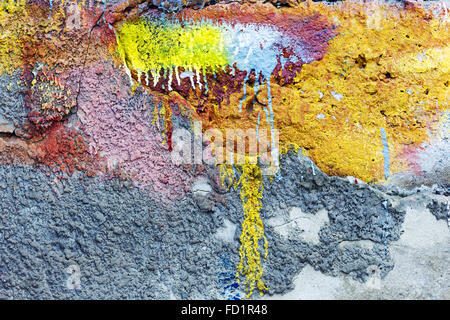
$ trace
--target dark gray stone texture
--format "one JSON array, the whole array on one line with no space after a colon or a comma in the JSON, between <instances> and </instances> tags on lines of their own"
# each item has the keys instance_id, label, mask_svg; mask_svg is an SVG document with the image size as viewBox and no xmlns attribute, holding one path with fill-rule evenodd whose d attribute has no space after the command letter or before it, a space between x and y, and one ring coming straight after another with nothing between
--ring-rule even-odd
<instances>
[{"instance_id":1,"label":"dark gray stone texture","mask_svg":"<svg viewBox=\"0 0 450 320\"><path fill-rule=\"evenodd\" d=\"M243 211L238 192L233 190L226 192L224 201L211 201L225 189L215 184L215 179L209 179L213 191L202 199L190 194L181 201L166 206L127 181L83 177L80 173L61 180L39 169L26 166L0 166L0 244L0 295L15 299L90 299L117 298L158 299L177 298L186 299L221 298L220 293L223 288L217 266L220 255L227 255L232 266L237 264ZM388 224L382 198L365 186L352 185L343 179L327 177L316 168L314 176L310 171L309 161L304 163L295 153L282 158L281 178L265 183L262 215L269 244L269 256L264 265L264 280L271 294L285 292L292 288L292 279L307 263L324 273L335 276L346 274L363 282L367 277L367 266L378 265L385 275L394 266L384 247L399 238L403 214L388 205ZM319 234L320 243L314 244L294 237L282 238L266 221L276 214L275 208L286 208L292 206L300 207L303 211L313 214L322 207L328 209L329 223L323 224ZM70 275L65 270L72 265L80 266L81 290L69 290L65 284ZM237 226L233 242L227 242L215 235L224 224L224 218ZM368 239L375 243L372 250L356 246L342 249L338 248L339 242ZM208 168L210 177L214 176L215 168ZM200 204L208 199L209 206ZM387 239L383 239L383 233L387 231Z\"/></svg>"}]
</instances>

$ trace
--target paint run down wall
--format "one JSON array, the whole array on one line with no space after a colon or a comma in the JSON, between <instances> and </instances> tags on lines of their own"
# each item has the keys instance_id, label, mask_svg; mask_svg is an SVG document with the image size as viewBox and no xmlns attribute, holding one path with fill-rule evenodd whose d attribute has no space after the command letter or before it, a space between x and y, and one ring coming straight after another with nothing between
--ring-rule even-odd
<instances>
[{"instance_id":1,"label":"paint run down wall","mask_svg":"<svg viewBox=\"0 0 450 320\"><path fill-rule=\"evenodd\" d=\"M349 1L334 3L291 1L252 2L164 1L84 1L4 0L0 6L0 262L0 298L221 298L225 299L262 298L449 298L449 206L448 115L450 67L449 5L442 1L416 2ZM199 147L211 147L212 153L189 163L175 163L172 155L179 150L174 134L182 130L202 139ZM217 143L217 134L226 137L231 128L256 133L257 152ZM280 164L269 175L262 164L266 155ZM218 154L225 155L225 162L218 161Z\"/></svg>"}]
</instances>

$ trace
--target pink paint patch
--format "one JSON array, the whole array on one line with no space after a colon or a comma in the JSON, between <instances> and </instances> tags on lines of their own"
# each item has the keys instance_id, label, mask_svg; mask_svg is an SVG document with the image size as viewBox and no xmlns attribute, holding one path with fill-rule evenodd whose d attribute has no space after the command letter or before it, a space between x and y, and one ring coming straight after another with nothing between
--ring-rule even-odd
<instances>
[{"instance_id":1,"label":"pink paint patch","mask_svg":"<svg viewBox=\"0 0 450 320\"><path fill-rule=\"evenodd\" d=\"M418 154L418 150L416 146L412 146L408 145L403 147L401 154L400 153L399 158L403 158L406 162L411 171L415 174L419 176L423 176L423 173L421 169L420 160Z\"/></svg>"},{"instance_id":2,"label":"pink paint patch","mask_svg":"<svg viewBox=\"0 0 450 320\"><path fill-rule=\"evenodd\" d=\"M129 85L129 80L121 70L116 70L105 62L103 66L94 66L85 70L80 94L78 99L79 105L77 114L82 124L81 128L89 137L90 152L106 160L107 170L117 170L130 177L137 185L158 193L158 199L174 200L182 198L191 183L191 177L188 172L173 164L167 144L163 142L162 134L152 123L152 114L153 110L152 97L147 94L139 93L134 95L130 92L118 89Z\"/></svg>"}]
</instances>

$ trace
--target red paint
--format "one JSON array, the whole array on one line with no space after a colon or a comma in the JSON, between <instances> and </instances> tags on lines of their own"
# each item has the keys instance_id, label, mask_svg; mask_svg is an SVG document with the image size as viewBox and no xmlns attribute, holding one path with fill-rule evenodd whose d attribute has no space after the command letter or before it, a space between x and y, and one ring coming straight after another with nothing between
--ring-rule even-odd
<instances>
[{"instance_id":1,"label":"red paint","mask_svg":"<svg viewBox=\"0 0 450 320\"><path fill-rule=\"evenodd\" d=\"M167 125L167 138L168 148L169 152L172 152L172 121L170 119L166 119Z\"/></svg>"},{"instance_id":2,"label":"red paint","mask_svg":"<svg viewBox=\"0 0 450 320\"><path fill-rule=\"evenodd\" d=\"M91 170L94 164L94 160L87 151L87 146L84 139L78 131L74 129L66 127L61 123L56 123L49 131L42 142L39 143L38 149L37 161L51 169L54 172L65 173L70 175L76 170L83 171L87 171L89 175L93 175Z\"/></svg>"}]
</instances>

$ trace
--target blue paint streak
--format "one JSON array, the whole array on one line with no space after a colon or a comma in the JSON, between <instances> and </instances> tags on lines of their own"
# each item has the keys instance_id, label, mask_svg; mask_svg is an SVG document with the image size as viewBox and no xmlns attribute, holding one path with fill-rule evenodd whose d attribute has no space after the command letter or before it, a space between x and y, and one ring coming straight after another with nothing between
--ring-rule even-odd
<instances>
[{"instance_id":1,"label":"blue paint streak","mask_svg":"<svg viewBox=\"0 0 450 320\"><path fill-rule=\"evenodd\" d=\"M106 23L107 23L105 18L105 14L106 8L107 0L104 0L103 15L103 22Z\"/></svg>"},{"instance_id":2,"label":"blue paint streak","mask_svg":"<svg viewBox=\"0 0 450 320\"><path fill-rule=\"evenodd\" d=\"M255 83L255 96L253 101L252 104L253 105L256 101L259 90L260 85L261 85L259 80L259 78L257 83Z\"/></svg>"},{"instance_id":3,"label":"blue paint streak","mask_svg":"<svg viewBox=\"0 0 450 320\"><path fill-rule=\"evenodd\" d=\"M49 0L50 8L49 14L48 17L48 21L50 19L52 11L53 5L52 0Z\"/></svg>"},{"instance_id":4,"label":"blue paint streak","mask_svg":"<svg viewBox=\"0 0 450 320\"><path fill-rule=\"evenodd\" d=\"M236 281L235 274L230 270L234 269L229 259L226 254L221 254L223 255L219 255L220 261L219 269L225 270L222 272L218 272L218 282L222 288L221 294L228 300L241 300L241 296L237 290L239 289L239 285Z\"/></svg>"},{"instance_id":5,"label":"blue paint streak","mask_svg":"<svg viewBox=\"0 0 450 320\"><path fill-rule=\"evenodd\" d=\"M249 25L238 32L234 29L243 27L234 27L228 26L232 40L228 45L228 50L230 53L230 60L236 63L237 68L241 70L255 70L257 77L260 71L263 74L269 74L273 71L277 64L277 57L279 54L279 48L277 45L281 40L277 38L276 29L270 27L262 28L255 28ZM243 41L240 39L253 39L253 42Z\"/></svg>"},{"instance_id":6,"label":"blue paint streak","mask_svg":"<svg viewBox=\"0 0 450 320\"><path fill-rule=\"evenodd\" d=\"M387 180L389 177L390 166L389 149L387 138L387 136L384 128L380 128L381 136L383 147L384 163L384 171L385 179Z\"/></svg>"},{"instance_id":7,"label":"blue paint streak","mask_svg":"<svg viewBox=\"0 0 450 320\"><path fill-rule=\"evenodd\" d=\"M204 76L205 88L205 93L208 94L208 87L207 80L205 74L202 76Z\"/></svg>"},{"instance_id":8,"label":"blue paint streak","mask_svg":"<svg viewBox=\"0 0 450 320\"><path fill-rule=\"evenodd\" d=\"M231 164L233 171L233 176L236 177L236 171L234 165L234 153L232 153L230 158L231 162Z\"/></svg>"},{"instance_id":9,"label":"blue paint streak","mask_svg":"<svg viewBox=\"0 0 450 320\"><path fill-rule=\"evenodd\" d=\"M282 180L282 176L281 175L280 170L278 170L275 176L276 180L277 181L278 181Z\"/></svg>"}]
</instances>

